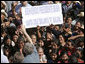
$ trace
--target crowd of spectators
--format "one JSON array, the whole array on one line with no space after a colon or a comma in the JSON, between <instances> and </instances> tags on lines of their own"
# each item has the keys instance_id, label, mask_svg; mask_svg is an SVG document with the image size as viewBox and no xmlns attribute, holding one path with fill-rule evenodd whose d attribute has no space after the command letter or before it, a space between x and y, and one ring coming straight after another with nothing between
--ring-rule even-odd
<instances>
[{"instance_id":1,"label":"crowd of spectators","mask_svg":"<svg viewBox=\"0 0 85 64\"><path fill-rule=\"evenodd\" d=\"M84 63L84 1L1 1L1 63ZM22 23L22 12L21 7L29 7L42 5L53 4L57 4L59 3L63 4L62 5L63 21L64 23L60 25L54 25L52 24L48 26L42 26L44 27L37 26L36 28L32 28L26 29Z\"/></svg>"}]
</instances>

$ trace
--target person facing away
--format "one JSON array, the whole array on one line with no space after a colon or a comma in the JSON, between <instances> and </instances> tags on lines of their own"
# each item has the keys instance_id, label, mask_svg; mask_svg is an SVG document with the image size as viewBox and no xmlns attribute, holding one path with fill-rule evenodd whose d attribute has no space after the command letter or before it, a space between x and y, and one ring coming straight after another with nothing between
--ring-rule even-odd
<instances>
[{"instance_id":1,"label":"person facing away","mask_svg":"<svg viewBox=\"0 0 85 64\"><path fill-rule=\"evenodd\" d=\"M24 56L25 56L23 61L21 62L24 63L40 63L39 56L35 46L34 45L31 38L30 37L27 33L24 26L22 25L21 24L21 28L28 41L28 42L24 44L23 52Z\"/></svg>"}]
</instances>

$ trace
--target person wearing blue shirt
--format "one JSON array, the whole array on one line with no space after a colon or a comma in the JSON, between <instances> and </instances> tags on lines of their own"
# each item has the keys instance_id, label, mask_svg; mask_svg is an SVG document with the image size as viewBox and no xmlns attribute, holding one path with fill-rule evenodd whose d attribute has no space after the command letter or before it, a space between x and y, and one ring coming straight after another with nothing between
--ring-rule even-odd
<instances>
[{"instance_id":1,"label":"person wearing blue shirt","mask_svg":"<svg viewBox=\"0 0 85 64\"><path fill-rule=\"evenodd\" d=\"M15 10L19 15L21 7L30 7L31 5L27 3L29 2L26 1L21 1L21 3L16 6Z\"/></svg>"},{"instance_id":2,"label":"person wearing blue shirt","mask_svg":"<svg viewBox=\"0 0 85 64\"><path fill-rule=\"evenodd\" d=\"M33 43L31 38L30 37L27 33L25 29L24 25L21 25L21 28L28 41L29 42L25 43L23 50L23 52L25 56L24 61L23 59L22 63L40 63L39 56L39 55L36 48Z\"/></svg>"}]
</instances>

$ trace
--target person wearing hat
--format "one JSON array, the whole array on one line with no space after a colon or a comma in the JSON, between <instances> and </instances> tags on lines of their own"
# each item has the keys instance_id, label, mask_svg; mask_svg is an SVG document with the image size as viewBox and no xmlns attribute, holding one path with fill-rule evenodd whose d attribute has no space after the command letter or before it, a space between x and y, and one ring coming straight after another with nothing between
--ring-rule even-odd
<instances>
[{"instance_id":1,"label":"person wearing hat","mask_svg":"<svg viewBox=\"0 0 85 64\"><path fill-rule=\"evenodd\" d=\"M76 16L83 17L84 17L84 12L79 12L81 13Z\"/></svg>"},{"instance_id":2,"label":"person wearing hat","mask_svg":"<svg viewBox=\"0 0 85 64\"><path fill-rule=\"evenodd\" d=\"M83 24L84 24L84 12L82 10L77 16L79 17L79 21Z\"/></svg>"},{"instance_id":3,"label":"person wearing hat","mask_svg":"<svg viewBox=\"0 0 85 64\"><path fill-rule=\"evenodd\" d=\"M81 5L81 2L79 1L73 1L73 3L77 3Z\"/></svg>"}]
</instances>

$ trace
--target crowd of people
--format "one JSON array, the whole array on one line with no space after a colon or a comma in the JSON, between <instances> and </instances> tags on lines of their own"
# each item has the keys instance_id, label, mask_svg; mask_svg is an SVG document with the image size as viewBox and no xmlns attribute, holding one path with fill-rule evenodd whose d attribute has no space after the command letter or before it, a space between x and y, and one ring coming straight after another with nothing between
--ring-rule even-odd
<instances>
[{"instance_id":1,"label":"crowd of people","mask_svg":"<svg viewBox=\"0 0 85 64\"><path fill-rule=\"evenodd\" d=\"M1 63L84 63L84 1L1 1ZM52 25L40 27L39 24L36 28L32 28L26 29L22 22L22 12L21 8L24 7L29 7L42 5L53 4L57 4L60 3L62 4L63 22L64 23L60 25L56 25L50 24Z\"/></svg>"}]
</instances>

